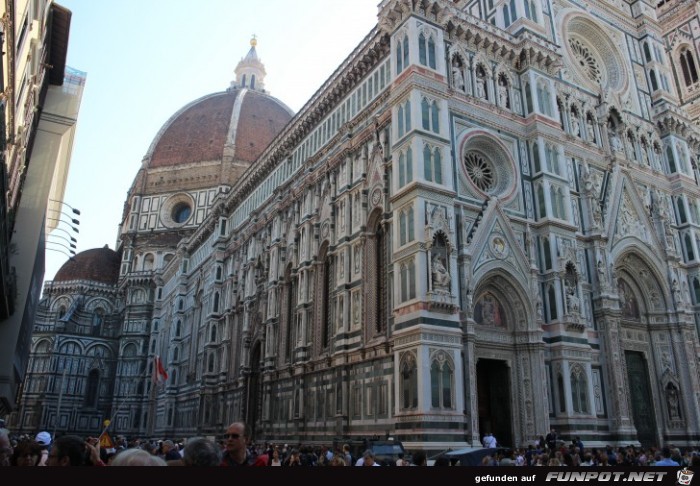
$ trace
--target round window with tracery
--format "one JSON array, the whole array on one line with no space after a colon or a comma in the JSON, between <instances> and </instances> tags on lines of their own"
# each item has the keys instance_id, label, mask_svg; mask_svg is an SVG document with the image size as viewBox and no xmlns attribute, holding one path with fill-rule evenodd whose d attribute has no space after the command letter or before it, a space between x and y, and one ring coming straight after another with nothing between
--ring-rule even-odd
<instances>
[{"instance_id":1,"label":"round window with tracery","mask_svg":"<svg viewBox=\"0 0 700 486\"><path fill-rule=\"evenodd\" d=\"M569 41L569 45L576 60L587 77L599 85L602 81L602 75L600 67L595 57L589 48L578 39L572 37Z\"/></svg>"},{"instance_id":2,"label":"round window with tracery","mask_svg":"<svg viewBox=\"0 0 700 486\"><path fill-rule=\"evenodd\" d=\"M493 163L478 152L470 151L465 154L464 159L464 163L467 174L473 183L482 191L488 193L495 187L496 183L495 173Z\"/></svg>"}]
</instances>

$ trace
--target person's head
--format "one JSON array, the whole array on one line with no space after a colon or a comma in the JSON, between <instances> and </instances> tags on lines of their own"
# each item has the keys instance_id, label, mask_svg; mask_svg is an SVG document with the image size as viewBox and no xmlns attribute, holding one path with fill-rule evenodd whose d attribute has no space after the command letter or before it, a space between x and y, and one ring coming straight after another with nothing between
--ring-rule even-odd
<instances>
[{"instance_id":1,"label":"person's head","mask_svg":"<svg viewBox=\"0 0 700 486\"><path fill-rule=\"evenodd\" d=\"M446 456L442 455L440 456L439 456L435 459L434 466L450 466L450 462L448 458Z\"/></svg>"},{"instance_id":2,"label":"person's head","mask_svg":"<svg viewBox=\"0 0 700 486\"><path fill-rule=\"evenodd\" d=\"M229 453L240 453L245 450L248 436L245 424L241 422L234 422L228 426L224 435L226 451Z\"/></svg>"},{"instance_id":3,"label":"person's head","mask_svg":"<svg viewBox=\"0 0 700 486\"><path fill-rule=\"evenodd\" d=\"M38 463L41 457L41 448L34 440L21 440L14 449L11 461L12 466L37 466Z\"/></svg>"},{"instance_id":4,"label":"person's head","mask_svg":"<svg viewBox=\"0 0 700 486\"><path fill-rule=\"evenodd\" d=\"M186 466L216 466L220 465L222 457L221 449L212 441L206 438L199 437L188 440L184 450L183 461Z\"/></svg>"},{"instance_id":5,"label":"person's head","mask_svg":"<svg viewBox=\"0 0 700 486\"><path fill-rule=\"evenodd\" d=\"M273 459L278 460L280 456L279 451L277 448L274 448L272 454Z\"/></svg>"},{"instance_id":6,"label":"person's head","mask_svg":"<svg viewBox=\"0 0 700 486\"><path fill-rule=\"evenodd\" d=\"M0 466L9 466L13 451L9 437L9 430L0 427Z\"/></svg>"},{"instance_id":7,"label":"person's head","mask_svg":"<svg viewBox=\"0 0 700 486\"><path fill-rule=\"evenodd\" d=\"M374 466L375 462L375 457L374 452L368 449L363 454L363 466Z\"/></svg>"},{"instance_id":8,"label":"person's head","mask_svg":"<svg viewBox=\"0 0 700 486\"><path fill-rule=\"evenodd\" d=\"M417 466L426 466L427 464L427 457L425 452L421 450L422 451L417 451L413 456L413 463Z\"/></svg>"},{"instance_id":9,"label":"person's head","mask_svg":"<svg viewBox=\"0 0 700 486\"><path fill-rule=\"evenodd\" d=\"M665 458L670 458L671 456L671 451L669 447L668 446L664 446L661 451L661 456Z\"/></svg>"},{"instance_id":10,"label":"person's head","mask_svg":"<svg viewBox=\"0 0 700 486\"><path fill-rule=\"evenodd\" d=\"M86 453L86 445L84 441L81 437L73 435L66 435L55 440L49 454L47 462L47 466L81 466L85 465Z\"/></svg>"},{"instance_id":11,"label":"person's head","mask_svg":"<svg viewBox=\"0 0 700 486\"><path fill-rule=\"evenodd\" d=\"M329 466L345 466L347 465L345 460L342 456L338 455L334 455L334 456L329 463Z\"/></svg>"},{"instance_id":12,"label":"person's head","mask_svg":"<svg viewBox=\"0 0 700 486\"><path fill-rule=\"evenodd\" d=\"M45 431L41 431L43 432L40 432L36 435L35 440L38 445L43 448L47 448L51 445L52 439L50 433Z\"/></svg>"},{"instance_id":13,"label":"person's head","mask_svg":"<svg viewBox=\"0 0 700 486\"><path fill-rule=\"evenodd\" d=\"M167 463L162 458L153 455L142 449L127 449L118 453L111 463L112 466L167 466Z\"/></svg>"},{"instance_id":14,"label":"person's head","mask_svg":"<svg viewBox=\"0 0 700 486\"><path fill-rule=\"evenodd\" d=\"M161 446L163 453L167 453L167 452L175 447L174 442L171 440L164 440L161 445Z\"/></svg>"}]
</instances>

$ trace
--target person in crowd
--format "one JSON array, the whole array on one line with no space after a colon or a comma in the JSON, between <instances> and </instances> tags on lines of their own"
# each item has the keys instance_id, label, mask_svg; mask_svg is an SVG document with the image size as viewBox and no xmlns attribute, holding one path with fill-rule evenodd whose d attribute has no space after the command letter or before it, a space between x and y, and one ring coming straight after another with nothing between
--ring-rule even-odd
<instances>
[{"instance_id":1,"label":"person in crowd","mask_svg":"<svg viewBox=\"0 0 700 486\"><path fill-rule=\"evenodd\" d=\"M234 467L239 466L267 466L267 456L263 455L259 456L254 455L248 450L247 445L249 438L249 433L244 422L235 422L229 425L224 435L225 443L225 451L222 460L221 465Z\"/></svg>"},{"instance_id":2,"label":"person in crowd","mask_svg":"<svg viewBox=\"0 0 700 486\"><path fill-rule=\"evenodd\" d=\"M0 428L0 466L10 466L11 459L13 452L9 436L9 431L4 428Z\"/></svg>"},{"instance_id":3,"label":"person in crowd","mask_svg":"<svg viewBox=\"0 0 700 486\"><path fill-rule=\"evenodd\" d=\"M282 461L280 457L279 449L276 446L272 451L271 455L270 456L269 466L282 466Z\"/></svg>"},{"instance_id":4,"label":"person in crowd","mask_svg":"<svg viewBox=\"0 0 700 486\"><path fill-rule=\"evenodd\" d=\"M293 467L302 466L301 456L299 451L296 449L292 449L289 455L282 465L286 466Z\"/></svg>"},{"instance_id":5,"label":"person in crowd","mask_svg":"<svg viewBox=\"0 0 700 486\"><path fill-rule=\"evenodd\" d=\"M185 466L203 467L210 466L218 466L222 460L222 452L215 442L209 439L202 437L198 437L188 440L184 448L182 461Z\"/></svg>"},{"instance_id":6,"label":"person in crowd","mask_svg":"<svg viewBox=\"0 0 700 486\"><path fill-rule=\"evenodd\" d=\"M45 431L41 431L36 435L35 440L41 449L41 456L38 465L41 466L46 466L48 461L49 450L52 440L50 433Z\"/></svg>"},{"instance_id":7,"label":"person in crowd","mask_svg":"<svg viewBox=\"0 0 700 486\"><path fill-rule=\"evenodd\" d=\"M660 457L655 463L654 466L679 466L679 463L671 458L672 454L671 450L668 446L664 446L661 450Z\"/></svg>"},{"instance_id":8,"label":"person in crowd","mask_svg":"<svg viewBox=\"0 0 700 486\"><path fill-rule=\"evenodd\" d=\"M555 428L551 428L550 432L549 432L545 438L545 441L546 445L550 452L554 451L556 449L557 441L558 438L557 435Z\"/></svg>"},{"instance_id":9,"label":"person in crowd","mask_svg":"<svg viewBox=\"0 0 700 486\"><path fill-rule=\"evenodd\" d=\"M87 466L88 453L87 444L81 437L74 435L65 435L55 440L49 454L47 464L49 466Z\"/></svg>"},{"instance_id":10,"label":"person in crowd","mask_svg":"<svg viewBox=\"0 0 700 486\"><path fill-rule=\"evenodd\" d=\"M166 466L168 465L165 460L142 449L127 449L118 453L111 463L112 466Z\"/></svg>"},{"instance_id":11,"label":"person in crowd","mask_svg":"<svg viewBox=\"0 0 700 486\"><path fill-rule=\"evenodd\" d=\"M425 452L421 450L422 451L417 451L413 456L413 461L412 466L427 466L427 456Z\"/></svg>"},{"instance_id":12,"label":"person in crowd","mask_svg":"<svg viewBox=\"0 0 700 486\"><path fill-rule=\"evenodd\" d=\"M363 453L362 460L363 458L362 466L380 466L380 464L379 463L375 461L375 455L373 451L368 449Z\"/></svg>"},{"instance_id":13,"label":"person in crowd","mask_svg":"<svg viewBox=\"0 0 700 486\"><path fill-rule=\"evenodd\" d=\"M41 447L35 441L26 439L21 441L14 447L14 451L10 462L12 466L19 466L23 467L30 466L38 466L41 456Z\"/></svg>"}]
</instances>

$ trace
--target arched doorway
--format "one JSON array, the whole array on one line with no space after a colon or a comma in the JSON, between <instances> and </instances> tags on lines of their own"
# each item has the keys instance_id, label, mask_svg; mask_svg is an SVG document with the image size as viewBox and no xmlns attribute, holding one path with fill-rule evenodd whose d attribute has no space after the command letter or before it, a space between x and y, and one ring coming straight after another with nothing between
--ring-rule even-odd
<instances>
[{"instance_id":1,"label":"arched doorway","mask_svg":"<svg viewBox=\"0 0 700 486\"><path fill-rule=\"evenodd\" d=\"M510 400L511 401L509 369L505 361L489 359L480 359L477 363L477 378L478 412L479 430L482 437L489 432L493 433L498 442L498 446L513 446Z\"/></svg>"}]
</instances>

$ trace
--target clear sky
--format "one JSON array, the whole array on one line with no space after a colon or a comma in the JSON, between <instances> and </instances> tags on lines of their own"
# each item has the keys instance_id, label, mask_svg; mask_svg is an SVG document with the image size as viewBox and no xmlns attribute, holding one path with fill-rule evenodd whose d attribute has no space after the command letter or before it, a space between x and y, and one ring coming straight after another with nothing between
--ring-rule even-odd
<instances>
[{"instance_id":1,"label":"clear sky","mask_svg":"<svg viewBox=\"0 0 700 486\"><path fill-rule=\"evenodd\" d=\"M67 64L88 74L81 105L67 188L64 201L81 210L77 252L106 245L114 249L126 194L154 137L165 122L180 108L204 95L225 90L234 78L234 68L249 50L251 36L256 34L258 54L266 69L265 89L297 112L376 24L378 0L116 0L55 0L72 11ZM58 252L47 251L45 280L51 280L67 258Z\"/></svg>"}]
</instances>

